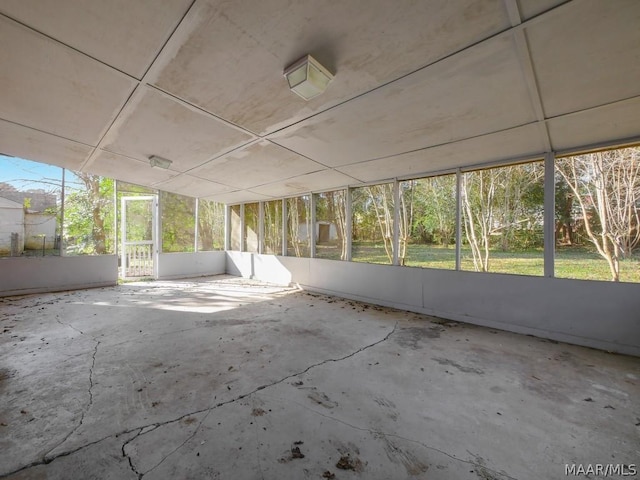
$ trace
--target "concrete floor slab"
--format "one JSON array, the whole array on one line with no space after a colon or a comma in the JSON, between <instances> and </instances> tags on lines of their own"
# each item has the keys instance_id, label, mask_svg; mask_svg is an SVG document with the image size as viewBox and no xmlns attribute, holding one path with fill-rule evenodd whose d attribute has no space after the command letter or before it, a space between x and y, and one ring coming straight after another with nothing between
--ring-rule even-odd
<instances>
[{"instance_id":1,"label":"concrete floor slab","mask_svg":"<svg viewBox=\"0 0 640 480\"><path fill-rule=\"evenodd\" d=\"M624 464L628 470L640 463L640 359L404 312L228 276L125 284L110 288L0 299L0 478L227 479L532 479L565 477L565 464Z\"/></svg>"}]
</instances>

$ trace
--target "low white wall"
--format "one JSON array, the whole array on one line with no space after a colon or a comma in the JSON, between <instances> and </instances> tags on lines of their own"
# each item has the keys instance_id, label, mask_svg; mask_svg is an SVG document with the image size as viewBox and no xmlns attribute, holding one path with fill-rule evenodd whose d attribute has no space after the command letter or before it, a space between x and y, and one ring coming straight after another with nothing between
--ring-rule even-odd
<instances>
[{"instance_id":1,"label":"low white wall","mask_svg":"<svg viewBox=\"0 0 640 480\"><path fill-rule=\"evenodd\" d=\"M226 256L224 251L212 251L208 252L186 253L170 253L160 254L158 260L158 279L168 279L185 278L210 275L224 274L226 269Z\"/></svg>"},{"instance_id":2,"label":"low white wall","mask_svg":"<svg viewBox=\"0 0 640 480\"><path fill-rule=\"evenodd\" d=\"M232 251L227 251L226 269L226 273L247 278L256 278L280 285L288 285L294 282L291 272L282 264L281 260L285 260L289 257L282 257L271 255L263 255L244 252Z\"/></svg>"},{"instance_id":3,"label":"low white wall","mask_svg":"<svg viewBox=\"0 0 640 480\"><path fill-rule=\"evenodd\" d=\"M640 356L640 286L636 284L588 281L416 268L265 255L235 252L227 252L227 274L248 276L280 284L295 283L305 289L455 320L617 352Z\"/></svg>"},{"instance_id":4,"label":"low white wall","mask_svg":"<svg viewBox=\"0 0 640 480\"><path fill-rule=\"evenodd\" d=\"M0 258L0 297L4 296L99 287L117 285L117 257L113 255L101 255L99 256L86 256L64 257L53 256L37 257L12 257Z\"/></svg>"}]
</instances>

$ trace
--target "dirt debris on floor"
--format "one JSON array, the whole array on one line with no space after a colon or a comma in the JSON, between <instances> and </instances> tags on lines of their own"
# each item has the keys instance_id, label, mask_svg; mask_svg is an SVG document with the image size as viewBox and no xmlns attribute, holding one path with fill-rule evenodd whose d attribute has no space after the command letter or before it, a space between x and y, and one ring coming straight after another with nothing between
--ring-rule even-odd
<instances>
[{"instance_id":1,"label":"dirt debris on floor","mask_svg":"<svg viewBox=\"0 0 640 480\"><path fill-rule=\"evenodd\" d=\"M130 283L118 287L8 298L0 302L0 478L15 480L85 478L159 479L170 478L266 479L333 478L497 479L560 478L567 463L637 463L637 439L640 432L640 359L524 336L228 276L192 280Z\"/></svg>"}]
</instances>

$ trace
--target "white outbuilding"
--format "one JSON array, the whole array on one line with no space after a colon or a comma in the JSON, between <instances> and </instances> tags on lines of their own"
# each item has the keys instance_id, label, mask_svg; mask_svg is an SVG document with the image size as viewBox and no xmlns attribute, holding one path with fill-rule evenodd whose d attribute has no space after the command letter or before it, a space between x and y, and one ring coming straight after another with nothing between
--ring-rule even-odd
<instances>
[{"instance_id":1,"label":"white outbuilding","mask_svg":"<svg viewBox=\"0 0 640 480\"><path fill-rule=\"evenodd\" d=\"M21 204L0 196L0 254L18 255L24 250L24 210Z\"/></svg>"}]
</instances>

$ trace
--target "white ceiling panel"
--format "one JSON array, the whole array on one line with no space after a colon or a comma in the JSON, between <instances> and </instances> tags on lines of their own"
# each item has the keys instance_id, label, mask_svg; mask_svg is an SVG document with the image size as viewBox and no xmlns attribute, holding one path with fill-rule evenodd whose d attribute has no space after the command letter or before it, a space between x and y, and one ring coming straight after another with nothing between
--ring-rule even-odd
<instances>
[{"instance_id":1,"label":"white ceiling panel","mask_svg":"<svg viewBox=\"0 0 640 480\"><path fill-rule=\"evenodd\" d=\"M172 160L171 170L184 172L251 140L252 136L209 115L192 107L179 102L152 88L146 87L128 104L126 109L119 118L117 124L110 130L103 143L103 148L109 151L144 160L153 154Z\"/></svg>"},{"instance_id":2,"label":"white ceiling panel","mask_svg":"<svg viewBox=\"0 0 640 480\"><path fill-rule=\"evenodd\" d=\"M548 126L552 143L554 150L563 150L615 140L622 140L638 136L640 132L640 96L633 99L554 119L548 121Z\"/></svg>"},{"instance_id":3,"label":"white ceiling panel","mask_svg":"<svg viewBox=\"0 0 640 480\"><path fill-rule=\"evenodd\" d=\"M540 138L538 125L529 125L514 129L462 141L451 144L433 147L418 151L383 159L369 161L342 167L338 170L365 182L370 182L382 179L424 174L464 166L480 164L485 162L515 159L537 154L544 151L544 145Z\"/></svg>"},{"instance_id":4,"label":"white ceiling panel","mask_svg":"<svg viewBox=\"0 0 640 480\"><path fill-rule=\"evenodd\" d=\"M571 4L556 15L550 15L549 19L536 23L526 30L545 112L548 118L597 106L640 95L640 0L583 0Z\"/></svg>"},{"instance_id":5,"label":"white ceiling panel","mask_svg":"<svg viewBox=\"0 0 640 480\"><path fill-rule=\"evenodd\" d=\"M271 137L276 142L329 166L337 166L365 160L383 157L492 132L532 122L535 118L512 39L500 38L475 47L426 69L422 70L357 99L279 132Z\"/></svg>"},{"instance_id":6,"label":"white ceiling panel","mask_svg":"<svg viewBox=\"0 0 640 480\"><path fill-rule=\"evenodd\" d=\"M55 39L107 64L140 79L192 2L192 0L111 0L92 1L82 0L56 0L50 1L28 0L1 0L0 5L0 12L21 22Z\"/></svg>"},{"instance_id":7,"label":"white ceiling panel","mask_svg":"<svg viewBox=\"0 0 640 480\"><path fill-rule=\"evenodd\" d=\"M203 198L207 200L228 204L234 204L246 202L261 201L270 200L271 197L245 190L240 190L242 191L237 191L228 193L212 195Z\"/></svg>"},{"instance_id":8,"label":"white ceiling panel","mask_svg":"<svg viewBox=\"0 0 640 480\"><path fill-rule=\"evenodd\" d=\"M640 0L443 0L351 1L283 0L106 0L99 2L79 0L5 0L0 3L0 151L156 188L228 202L254 201L378 181L543 154L552 148L563 151L640 136L640 56ZM289 91L282 73L285 67L305 54L311 54L336 75L326 92L307 103ZM169 170L150 168L149 155L162 156L173 161Z\"/></svg>"},{"instance_id":9,"label":"white ceiling panel","mask_svg":"<svg viewBox=\"0 0 640 480\"><path fill-rule=\"evenodd\" d=\"M333 2L273 0L253 1L230 0L196 4L188 20L177 33L178 41L169 43L168 52L158 62L167 65L158 71L156 85L253 132L265 134L397 78L507 28L509 24L502 0L450 0L375 2L364 0ZM335 79L324 94L308 103L289 91L282 74L286 66L308 53L313 55L335 74Z\"/></svg>"},{"instance_id":10,"label":"white ceiling panel","mask_svg":"<svg viewBox=\"0 0 640 480\"><path fill-rule=\"evenodd\" d=\"M208 163L191 171L191 175L219 182L243 189L265 184L281 178L285 178L318 170L325 168L315 162L264 140L245 147Z\"/></svg>"},{"instance_id":11,"label":"white ceiling panel","mask_svg":"<svg viewBox=\"0 0 640 480\"><path fill-rule=\"evenodd\" d=\"M0 152L13 156L26 159L55 165L74 170L78 170L94 149L88 146L5 121L0 120Z\"/></svg>"},{"instance_id":12,"label":"white ceiling panel","mask_svg":"<svg viewBox=\"0 0 640 480\"><path fill-rule=\"evenodd\" d=\"M145 186L151 186L157 183L168 180L179 173L168 170L156 168L152 168L149 163L104 151L100 151L83 170L95 174L105 176L132 183Z\"/></svg>"},{"instance_id":13,"label":"white ceiling panel","mask_svg":"<svg viewBox=\"0 0 640 480\"><path fill-rule=\"evenodd\" d=\"M0 15L0 101L0 118L4 119L86 144L96 145L108 125L120 109L133 89L136 82L125 75L36 33Z\"/></svg>"},{"instance_id":14,"label":"white ceiling panel","mask_svg":"<svg viewBox=\"0 0 640 480\"><path fill-rule=\"evenodd\" d=\"M518 8L522 19L526 20L530 19L569 1L570 0L517 0ZM515 0L505 0L508 1L517 1Z\"/></svg>"},{"instance_id":15,"label":"white ceiling panel","mask_svg":"<svg viewBox=\"0 0 640 480\"><path fill-rule=\"evenodd\" d=\"M190 176L186 174L182 174L174 177L169 180L153 185L158 189L195 197L209 196L215 194L229 193L236 189L214 182L195 177Z\"/></svg>"},{"instance_id":16,"label":"white ceiling panel","mask_svg":"<svg viewBox=\"0 0 640 480\"><path fill-rule=\"evenodd\" d=\"M327 190L335 188L339 188L358 183L355 179L334 170L324 170L279 181L274 183L254 188L252 191L266 195L275 196L273 197L292 195L321 190Z\"/></svg>"}]
</instances>

